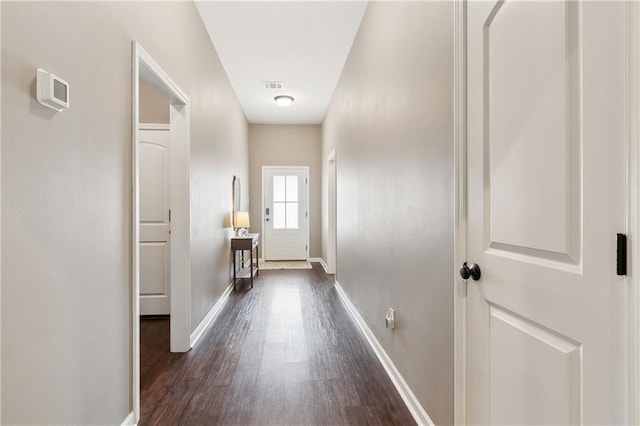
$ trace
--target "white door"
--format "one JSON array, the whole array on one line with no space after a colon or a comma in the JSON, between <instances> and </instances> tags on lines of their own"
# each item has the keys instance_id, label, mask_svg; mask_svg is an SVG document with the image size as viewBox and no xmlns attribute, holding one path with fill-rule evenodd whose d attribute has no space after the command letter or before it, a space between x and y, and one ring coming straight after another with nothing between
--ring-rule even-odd
<instances>
[{"instance_id":1,"label":"white door","mask_svg":"<svg viewBox=\"0 0 640 426\"><path fill-rule=\"evenodd\" d=\"M263 170L264 200L264 219L263 223L264 237L264 260L307 260L308 236L308 167L294 167L278 168L264 166Z\"/></svg>"},{"instance_id":2,"label":"white door","mask_svg":"<svg viewBox=\"0 0 640 426\"><path fill-rule=\"evenodd\" d=\"M468 237L467 260L481 267L481 279L467 281L467 419L469 424L615 424L628 422L628 314L629 294L627 278L616 276L616 233L626 233L625 158L626 5L622 2L591 2L474 1L467 3L468 83Z\"/></svg>"},{"instance_id":3,"label":"white door","mask_svg":"<svg viewBox=\"0 0 640 426\"><path fill-rule=\"evenodd\" d=\"M169 137L170 133L166 128L157 130L139 130L139 137L140 235L140 315L165 315L170 313L170 248L169 173Z\"/></svg>"}]
</instances>

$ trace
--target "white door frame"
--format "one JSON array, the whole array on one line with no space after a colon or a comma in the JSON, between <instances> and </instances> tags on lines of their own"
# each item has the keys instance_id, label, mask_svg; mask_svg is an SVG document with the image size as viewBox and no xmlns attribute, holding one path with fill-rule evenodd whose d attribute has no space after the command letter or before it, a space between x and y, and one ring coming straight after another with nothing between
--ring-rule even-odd
<instances>
[{"instance_id":1,"label":"white door frame","mask_svg":"<svg viewBox=\"0 0 640 426\"><path fill-rule=\"evenodd\" d=\"M330 274L335 274L337 267L337 216L336 211L337 203L337 185L336 154L334 148L327 158L327 204L327 236L326 234L327 247L326 272Z\"/></svg>"},{"instance_id":2,"label":"white door frame","mask_svg":"<svg viewBox=\"0 0 640 426\"><path fill-rule=\"evenodd\" d=\"M1 376L2 376L1 369L2 362L1 361L1 352L2 354L1 345L2 340L1 335L1 329L0 331L0 384L2 383ZM2 286L0 282L0 319L1 317L1 290ZM1 121L1 117L0 120L0 153L1 151ZM0 23L2 19L1 16L2 7L2 3L0 0ZM0 406L0 422L2 418L1 411L1 403ZM2 98L1 93L1 82L0 84L0 101ZM0 278L1 276L1 256L0 258ZM2 399L1 394L1 385L0 388L0 402ZM1 62L1 54L0 57L0 69L2 69ZM0 116L2 116L1 111L1 104L0 107ZM0 219L1 217L1 204L0 206ZM0 36L0 47L1 45L1 34ZM1 199L1 190L0 191L0 201ZM1 164L1 157L0 159L0 166ZM0 82L3 80L0 78ZM0 236L0 242L1 240L1 234ZM1 70L0 72L0 76L1 77ZM1 177L1 171L0 174ZM1 188L1 183L0 187Z\"/></svg>"},{"instance_id":3,"label":"white door frame","mask_svg":"<svg viewBox=\"0 0 640 426\"><path fill-rule=\"evenodd\" d=\"M627 78L628 92L628 136L627 147L628 161L627 178L628 202L627 227L629 231L630 267L631 272L628 280L630 287L630 315L629 336L630 343L629 366L630 410L629 419L631 424L640 424L640 298L638 273L640 266L640 244L639 240L640 222L640 210L638 205L640 198L640 175L639 171L640 159L639 140L640 128L640 7L636 2L628 2L628 54L629 74Z\"/></svg>"},{"instance_id":4,"label":"white door frame","mask_svg":"<svg viewBox=\"0 0 640 426\"><path fill-rule=\"evenodd\" d=\"M307 177L306 204L307 213L306 220L306 226L307 230L306 235L306 244L307 248L306 253L306 260L309 261L309 257L310 247L309 243L310 233L310 222L311 214L309 206L310 193L310 187L311 183L310 179L309 166L262 166L262 176L261 181L262 185L261 192L261 209L260 216L262 233L261 237L262 253L262 259L266 259L267 257L266 233L264 229L265 217L264 213L265 211L265 205L264 201L265 197L265 171L270 170L305 170Z\"/></svg>"},{"instance_id":5,"label":"white door frame","mask_svg":"<svg viewBox=\"0 0 640 426\"><path fill-rule=\"evenodd\" d=\"M456 0L454 4L455 15L454 24L454 221L454 268L452 272L453 276L454 316L454 425L467 425L466 410L466 303L466 282L460 279L456 268L466 260L467 244L466 229L467 210L466 159L466 18L466 0Z\"/></svg>"},{"instance_id":6,"label":"white door frame","mask_svg":"<svg viewBox=\"0 0 640 426\"><path fill-rule=\"evenodd\" d=\"M171 148L170 165L171 174L170 191L170 201L172 212L170 259L171 301L170 348L172 352L184 352L190 349L191 315L191 303L190 288L191 284L190 255L190 169L189 165L190 151L190 100L184 93L142 47L138 42L133 41L132 46L132 223L132 265L131 269L132 297L132 402L136 424L140 416L140 315L139 299L140 293L139 222L139 160L138 137L139 113L139 78L142 77L170 98L170 144Z\"/></svg>"},{"instance_id":7,"label":"white door frame","mask_svg":"<svg viewBox=\"0 0 640 426\"><path fill-rule=\"evenodd\" d=\"M466 282L459 278L457 268L466 260L467 244L467 169L466 106L466 0L455 0L454 37L454 174L455 178L454 191L454 249L455 265L453 273L454 299L454 423L462 425L467 424L466 411L467 396L466 369L467 364L466 343ZM640 162L640 151L638 147L638 138L640 134L640 39L640 6L633 2L628 2L628 61L629 67L627 80L628 94L627 117L628 127L627 150L628 155L627 176L628 201L627 206L627 227L630 244L630 270L628 282L630 286L629 317L629 331L630 347L628 371L630 395L629 418L631 424L640 424L640 295L637 276L640 265L640 243L637 238L640 223L638 203L640 198L640 174L637 169Z\"/></svg>"}]
</instances>

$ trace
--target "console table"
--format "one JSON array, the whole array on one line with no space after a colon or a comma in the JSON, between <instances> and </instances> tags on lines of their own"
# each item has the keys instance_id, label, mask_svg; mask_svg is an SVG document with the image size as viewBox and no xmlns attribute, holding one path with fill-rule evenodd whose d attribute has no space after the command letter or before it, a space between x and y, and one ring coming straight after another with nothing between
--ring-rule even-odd
<instances>
[{"instance_id":1,"label":"console table","mask_svg":"<svg viewBox=\"0 0 640 426\"><path fill-rule=\"evenodd\" d=\"M231 246L233 258L234 284L234 291L236 291L237 281L243 279L250 279L251 284L251 288L253 288L253 277L259 275L259 264L258 266L259 251L258 247L259 241L259 233L253 233L246 236L234 236L231 240ZM237 251L241 251L242 264L240 270L237 270L236 263ZM248 267L244 267L244 251L250 251L250 263ZM253 257L254 248L256 253L255 258Z\"/></svg>"}]
</instances>

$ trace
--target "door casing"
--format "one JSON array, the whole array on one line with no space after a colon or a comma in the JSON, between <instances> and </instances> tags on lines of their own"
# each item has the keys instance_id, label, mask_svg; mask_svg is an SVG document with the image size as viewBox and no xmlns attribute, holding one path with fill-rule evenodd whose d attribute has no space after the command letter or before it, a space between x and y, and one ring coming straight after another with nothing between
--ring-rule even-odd
<instances>
[{"instance_id":1,"label":"door casing","mask_svg":"<svg viewBox=\"0 0 640 426\"><path fill-rule=\"evenodd\" d=\"M172 213L172 229L170 255L171 304L170 345L171 352L187 352L190 348L191 315L190 222L190 100L162 68L142 47L138 42L132 41L132 212L131 221L132 265L131 269L132 311L132 408L136 424L140 418L140 308L139 304L140 288L139 225L139 164L138 141L139 106L139 81L141 77L153 85L170 99L170 144L173 150L170 159L171 179L170 186Z\"/></svg>"},{"instance_id":2,"label":"door casing","mask_svg":"<svg viewBox=\"0 0 640 426\"><path fill-rule=\"evenodd\" d=\"M467 197L466 184L466 16L466 0L456 0L454 6L454 137L454 268L451 272L453 277L452 281L454 302L454 424L467 425L466 412L466 282L460 279L457 272L457 266L466 261L466 201Z\"/></svg>"},{"instance_id":3,"label":"door casing","mask_svg":"<svg viewBox=\"0 0 640 426\"><path fill-rule=\"evenodd\" d=\"M337 193L336 179L337 173L336 167L337 167L335 150L332 151L327 158L327 210L326 214L327 220L327 234L326 236L327 246L326 272L330 274L336 274L337 254L337 215L336 211Z\"/></svg>"}]
</instances>

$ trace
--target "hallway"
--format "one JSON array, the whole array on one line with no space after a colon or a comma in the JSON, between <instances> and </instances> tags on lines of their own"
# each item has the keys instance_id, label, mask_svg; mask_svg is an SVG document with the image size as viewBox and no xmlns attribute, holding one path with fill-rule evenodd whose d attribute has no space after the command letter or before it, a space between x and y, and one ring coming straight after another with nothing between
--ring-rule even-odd
<instances>
[{"instance_id":1,"label":"hallway","mask_svg":"<svg viewBox=\"0 0 640 426\"><path fill-rule=\"evenodd\" d=\"M141 323L141 425L214 425L225 424L248 425L357 424L380 425L414 425L414 420L371 349L344 307L333 286L333 276L326 274L318 263L309 270L262 270L253 290L243 287L239 292L231 294L226 305L191 352L180 354L168 352L168 320L148 320Z\"/></svg>"}]
</instances>

